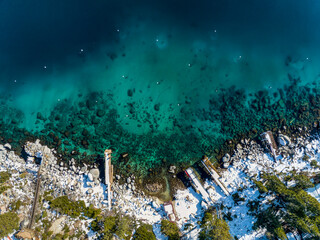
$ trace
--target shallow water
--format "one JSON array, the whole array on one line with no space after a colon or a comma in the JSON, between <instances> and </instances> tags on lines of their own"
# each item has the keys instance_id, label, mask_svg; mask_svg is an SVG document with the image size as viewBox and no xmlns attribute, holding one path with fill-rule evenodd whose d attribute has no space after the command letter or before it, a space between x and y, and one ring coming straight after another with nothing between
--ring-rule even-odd
<instances>
[{"instance_id":1,"label":"shallow water","mask_svg":"<svg viewBox=\"0 0 320 240\"><path fill-rule=\"evenodd\" d=\"M90 4L86 1L19 1L1 0L0 5L0 70L1 114L5 124L10 124L15 118L15 124L32 132L41 132L46 136L52 131L63 142L58 145L69 151L78 147L80 152L96 153L110 147L118 154L128 151L132 156L131 164L146 168L157 165L163 157L171 162L189 162L216 147L216 143L235 136L224 129L227 124L223 109L215 109L212 99L234 93L230 88L244 89L246 94L254 94L261 90L266 90L270 96L289 83L288 74L295 78L300 78L302 85L318 81L320 57L318 45L320 38L319 13L320 5L319 1L252 1L152 1L152 5L147 1L99 1ZM98 109L106 112L102 116L97 116ZM246 129L254 128L248 120ZM74 140L65 132L70 130ZM84 128L88 130L89 135L82 132ZM237 109L243 117L242 109ZM270 102L280 100L276 98Z\"/></svg>"}]
</instances>

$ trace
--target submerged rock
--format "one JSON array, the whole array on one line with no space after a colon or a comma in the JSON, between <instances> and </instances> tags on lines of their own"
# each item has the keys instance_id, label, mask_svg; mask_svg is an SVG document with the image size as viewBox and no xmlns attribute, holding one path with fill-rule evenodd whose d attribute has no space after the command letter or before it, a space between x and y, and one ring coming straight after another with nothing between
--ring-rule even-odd
<instances>
[{"instance_id":1,"label":"submerged rock","mask_svg":"<svg viewBox=\"0 0 320 240\"><path fill-rule=\"evenodd\" d=\"M102 117L107 113L103 110L99 110L98 109L97 114L98 117Z\"/></svg>"}]
</instances>

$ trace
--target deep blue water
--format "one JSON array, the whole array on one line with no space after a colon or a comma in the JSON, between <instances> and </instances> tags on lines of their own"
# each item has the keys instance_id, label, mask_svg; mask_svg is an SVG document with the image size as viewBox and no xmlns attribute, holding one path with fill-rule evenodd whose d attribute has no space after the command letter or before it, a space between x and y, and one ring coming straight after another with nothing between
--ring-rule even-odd
<instances>
[{"instance_id":1,"label":"deep blue water","mask_svg":"<svg viewBox=\"0 0 320 240\"><path fill-rule=\"evenodd\" d=\"M56 124L50 131L61 129L61 133L69 129L68 124L77 118L76 112L85 107L78 103L84 101L94 92L103 92L106 96L96 101L97 106L88 109L92 112L102 107L116 110L116 127L137 138L142 136L146 139L163 134L172 139L178 128L179 134L200 136L204 133L224 138L233 136L221 130L224 124L220 113L210 105L210 99L233 85L251 94L263 89L272 94L288 82L288 74L300 79L304 85L318 80L320 57L319 45L320 41L320 2L315 0L279 1L236 0L206 1L98 1L72 0L66 1L0 0L0 90L2 102L1 113L5 123L11 124L12 119L18 119L18 125L32 131L41 131L48 123L64 119L62 123ZM103 124L90 122L84 123L79 120L84 128L97 138L96 132L106 128ZM159 146L147 146L144 142L140 149L147 148L153 159L158 154L163 157L167 154L171 156L173 151L179 151L179 147L170 150L166 153L157 153ZM117 148L115 141L125 141L117 135L112 134L104 146ZM129 141L128 151L139 148L137 142L131 147ZM45 120L37 119L38 112L44 116ZM62 117L54 117L58 108ZM206 111L211 114L211 118L204 117ZM63 118L73 114L75 119ZM176 144L167 140L170 146ZM193 148L198 148L199 140ZM290 64L286 64L289 55ZM193 142L185 136L187 142ZM200 149L193 156L204 150ZM182 131L184 125L188 129ZM125 151L125 147L121 147L121 151ZM72 105L76 109L69 109Z\"/></svg>"},{"instance_id":2,"label":"deep blue water","mask_svg":"<svg viewBox=\"0 0 320 240\"><path fill-rule=\"evenodd\" d=\"M2 0L0 4L0 32L1 72L3 84L10 78L21 78L27 74L31 74L41 70L37 69L44 64L50 65L63 65L68 57L76 55L81 47L93 51L103 44L114 44L118 39L116 28L127 28L140 22L150 24L153 31L175 31L179 34L200 39L216 28L220 37L227 36L229 41L242 45L257 45L272 49L276 52L280 51L301 50L319 42L319 18L320 2L315 0L281 1L272 0L266 1L246 0L242 1L215 1L104 1L100 0L91 2L85 0L57 1L44 1Z\"/></svg>"}]
</instances>

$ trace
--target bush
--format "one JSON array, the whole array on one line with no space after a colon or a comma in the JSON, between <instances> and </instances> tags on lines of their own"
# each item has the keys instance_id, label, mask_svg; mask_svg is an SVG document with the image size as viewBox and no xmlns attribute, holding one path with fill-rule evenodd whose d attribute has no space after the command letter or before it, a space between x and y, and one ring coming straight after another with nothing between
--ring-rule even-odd
<instances>
[{"instance_id":1,"label":"bush","mask_svg":"<svg viewBox=\"0 0 320 240\"><path fill-rule=\"evenodd\" d=\"M168 239L171 240L178 240L179 238L179 230L178 226L174 223L167 220L162 220L161 223L161 231L164 235L168 236Z\"/></svg>"},{"instance_id":2,"label":"bush","mask_svg":"<svg viewBox=\"0 0 320 240\"><path fill-rule=\"evenodd\" d=\"M231 234L229 232L229 227L226 221L217 217L217 215L213 215L212 213L206 212L202 220L201 226L201 230L199 234L199 239L202 240L231 240L232 238Z\"/></svg>"},{"instance_id":3,"label":"bush","mask_svg":"<svg viewBox=\"0 0 320 240\"><path fill-rule=\"evenodd\" d=\"M302 158L303 161L307 161L311 158L307 155L304 155Z\"/></svg>"},{"instance_id":4,"label":"bush","mask_svg":"<svg viewBox=\"0 0 320 240\"><path fill-rule=\"evenodd\" d=\"M52 202L50 204L51 207L56 209L57 210L62 214L66 214L72 217L79 217L82 211L83 212L85 209L85 205L83 201L79 201L75 202L74 201L70 201L67 196L62 196L52 200Z\"/></svg>"},{"instance_id":5,"label":"bush","mask_svg":"<svg viewBox=\"0 0 320 240\"><path fill-rule=\"evenodd\" d=\"M135 233L133 237L133 239L140 240L156 240L156 238L153 232L152 225L143 224L143 225L138 228Z\"/></svg>"},{"instance_id":6,"label":"bush","mask_svg":"<svg viewBox=\"0 0 320 240\"><path fill-rule=\"evenodd\" d=\"M4 237L11 233L15 230L19 229L19 219L17 214L13 212L6 212L8 213L1 214L0 217L0 237Z\"/></svg>"},{"instance_id":7,"label":"bush","mask_svg":"<svg viewBox=\"0 0 320 240\"><path fill-rule=\"evenodd\" d=\"M95 218L101 213L101 209L96 209L91 205L88 207L86 207L84 201L73 201L69 200L67 196L61 196L51 201L50 204L51 207L54 208L62 214L66 214L72 217L78 217L83 214L85 216L89 218ZM48 198L48 195L44 197Z\"/></svg>"},{"instance_id":8,"label":"bush","mask_svg":"<svg viewBox=\"0 0 320 240\"><path fill-rule=\"evenodd\" d=\"M23 204L21 200L17 200L17 201L11 203L10 206L12 211L16 212L18 209L19 211L19 209Z\"/></svg>"},{"instance_id":9,"label":"bush","mask_svg":"<svg viewBox=\"0 0 320 240\"><path fill-rule=\"evenodd\" d=\"M11 176L12 175L8 172L0 172L0 184L2 183L6 183L4 182L8 181Z\"/></svg>"},{"instance_id":10,"label":"bush","mask_svg":"<svg viewBox=\"0 0 320 240\"><path fill-rule=\"evenodd\" d=\"M99 214L100 216L101 210L102 209L97 209L92 206L94 205L90 205L90 206L86 208L84 212L84 216L86 216L90 218L96 218Z\"/></svg>"},{"instance_id":11,"label":"bush","mask_svg":"<svg viewBox=\"0 0 320 240\"><path fill-rule=\"evenodd\" d=\"M111 217L107 217L104 222L104 239L108 239L112 237L116 230L117 224L117 218L114 216L109 216Z\"/></svg>"},{"instance_id":12,"label":"bush","mask_svg":"<svg viewBox=\"0 0 320 240\"><path fill-rule=\"evenodd\" d=\"M312 160L310 163L311 166L315 168L319 168L318 162L316 160Z\"/></svg>"},{"instance_id":13,"label":"bush","mask_svg":"<svg viewBox=\"0 0 320 240\"><path fill-rule=\"evenodd\" d=\"M103 223L104 227L104 238L102 239L111 239L114 234L118 236L121 239L129 240L131 238L134 227L134 222L132 218L128 216L125 216L118 215L114 216L110 216L105 218ZM100 223L97 221L91 225L91 229L100 229Z\"/></svg>"},{"instance_id":14,"label":"bush","mask_svg":"<svg viewBox=\"0 0 320 240\"><path fill-rule=\"evenodd\" d=\"M4 193L4 192L10 188L9 186L1 186L0 184L0 194Z\"/></svg>"},{"instance_id":15,"label":"bush","mask_svg":"<svg viewBox=\"0 0 320 240\"><path fill-rule=\"evenodd\" d=\"M20 174L19 177L19 178L24 179L22 178L26 178L26 177L28 173L29 172L24 172Z\"/></svg>"}]
</instances>

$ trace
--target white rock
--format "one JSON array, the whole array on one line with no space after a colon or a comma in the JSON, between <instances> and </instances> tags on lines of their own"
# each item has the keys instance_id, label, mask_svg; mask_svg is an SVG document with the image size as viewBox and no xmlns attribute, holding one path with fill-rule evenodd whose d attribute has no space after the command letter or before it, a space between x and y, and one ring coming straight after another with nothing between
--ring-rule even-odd
<instances>
[{"instance_id":1,"label":"white rock","mask_svg":"<svg viewBox=\"0 0 320 240\"><path fill-rule=\"evenodd\" d=\"M91 169L89 173L90 174L92 175L93 179L93 181L97 181L98 177L99 179L100 171L96 168L92 169Z\"/></svg>"},{"instance_id":2,"label":"white rock","mask_svg":"<svg viewBox=\"0 0 320 240\"><path fill-rule=\"evenodd\" d=\"M230 161L230 155L228 153L226 154L225 155L222 159L223 162L225 163Z\"/></svg>"},{"instance_id":3,"label":"white rock","mask_svg":"<svg viewBox=\"0 0 320 240\"><path fill-rule=\"evenodd\" d=\"M91 173L89 173L88 176L89 181L93 182L91 181L93 181L93 177Z\"/></svg>"},{"instance_id":4,"label":"white rock","mask_svg":"<svg viewBox=\"0 0 320 240\"><path fill-rule=\"evenodd\" d=\"M11 150L11 145L8 143L7 143L3 146L6 148L10 150Z\"/></svg>"},{"instance_id":5,"label":"white rock","mask_svg":"<svg viewBox=\"0 0 320 240\"><path fill-rule=\"evenodd\" d=\"M228 168L230 164L229 162L225 162L223 165L224 168Z\"/></svg>"}]
</instances>

